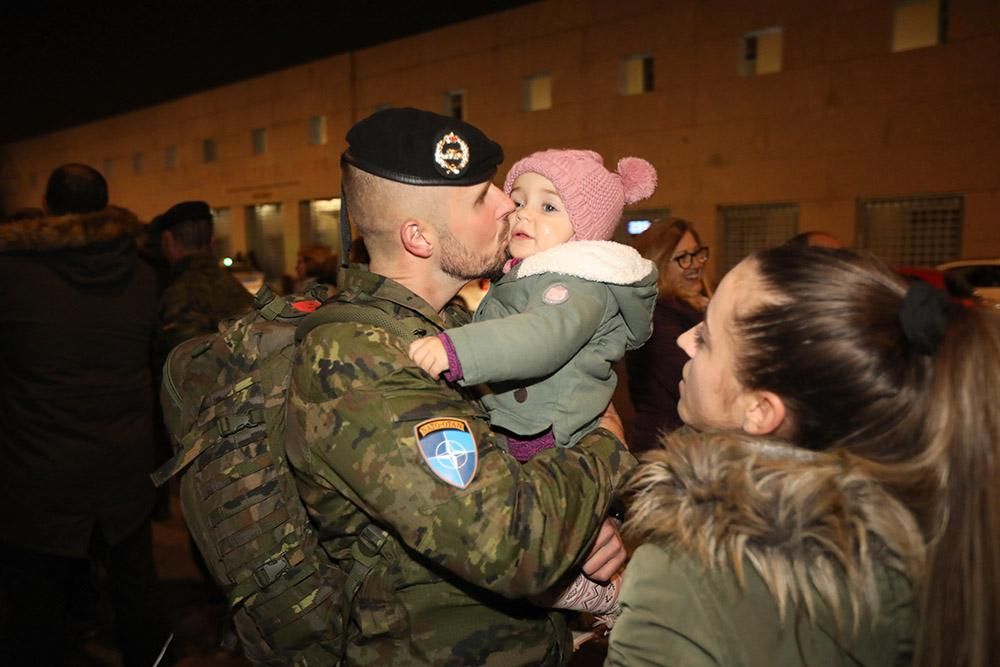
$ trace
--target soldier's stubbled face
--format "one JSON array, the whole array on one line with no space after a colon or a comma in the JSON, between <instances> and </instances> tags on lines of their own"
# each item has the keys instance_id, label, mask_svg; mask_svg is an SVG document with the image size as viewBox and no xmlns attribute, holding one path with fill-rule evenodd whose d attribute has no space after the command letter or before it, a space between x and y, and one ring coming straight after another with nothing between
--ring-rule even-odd
<instances>
[{"instance_id":1,"label":"soldier's stubbled face","mask_svg":"<svg viewBox=\"0 0 1000 667\"><path fill-rule=\"evenodd\" d=\"M475 186L450 188L447 208L447 222L438 229L441 246L441 268L447 275L463 280L471 280L483 277L494 279L500 276L506 259L510 227L507 215L515 208L512 200L491 182Z\"/></svg>"}]
</instances>

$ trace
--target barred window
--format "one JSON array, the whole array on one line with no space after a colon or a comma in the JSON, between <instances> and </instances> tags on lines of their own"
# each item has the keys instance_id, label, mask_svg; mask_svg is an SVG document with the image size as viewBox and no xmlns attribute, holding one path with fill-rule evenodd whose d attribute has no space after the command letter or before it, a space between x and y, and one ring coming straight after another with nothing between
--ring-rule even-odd
<instances>
[{"instance_id":1,"label":"barred window","mask_svg":"<svg viewBox=\"0 0 1000 667\"><path fill-rule=\"evenodd\" d=\"M960 256L963 213L963 197L959 195L934 195L894 198L878 198L859 200L859 246L878 255L890 263L903 265L932 266Z\"/></svg>"},{"instance_id":2,"label":"barred window","mask_svg":"<svg viewBox=\"0 0 1000 667\"><path fill-rule=\"evenodd\" d=\"M797 204L791 203L764 204L729 206L719 206L721 249L721 261L722 273L726 272L747 256L758 250L779 245L797 233L799 208Z\"/></svg>"}]
</instances>

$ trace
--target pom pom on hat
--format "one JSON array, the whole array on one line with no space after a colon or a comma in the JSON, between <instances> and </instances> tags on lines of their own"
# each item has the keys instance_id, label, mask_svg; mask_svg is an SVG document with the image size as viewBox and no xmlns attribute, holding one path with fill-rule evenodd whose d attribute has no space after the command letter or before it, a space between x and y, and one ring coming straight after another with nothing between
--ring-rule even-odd
<instances>
[{"instance_id":1,"label":"pom pom on hat","mask_svg":"<svg viewBox=\"0 0 1000 667\"><path fill-rule=\"evenodd\" d=\"M566 208L575 233L574 240L608 240L612 237L626 205L648 198L655 190L657 179L655 168L647 161L637 157L626 157L619 161L616 174L606 170L601 155L591 150L553 149L534 153L512 165L505 180L504 191L509 195L513 189L514 183L521 174L530 172L540 174L552 182Z\"/></svg>"},{"instance_id":2,"label":"pom pom on hat","mask_svg":"<svg viewBox=\"0 0 1000 667\"><path fill-rule=\"evenodd\" d=\"M646 160L635 157L625 157L618 162L617 171L621 177L624 191L624 198L625 204L631 204L645 199L651 196L655 190L657 183L657 174L654 167Z\"/></svg>"}]
</instances>

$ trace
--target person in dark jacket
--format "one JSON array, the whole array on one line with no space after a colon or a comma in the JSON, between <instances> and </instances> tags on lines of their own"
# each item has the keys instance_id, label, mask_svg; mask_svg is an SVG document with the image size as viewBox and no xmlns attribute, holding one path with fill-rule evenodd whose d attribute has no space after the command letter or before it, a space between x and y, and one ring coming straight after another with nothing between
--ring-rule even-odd
<instances>
[{"instance_id":1,"label":"person in dark jacket","mask_svg":"<svg viewBox=\"0 0 1000 667\"><path fill-rule=\"evenodd\" d=\"M135 238L143 226L132 212L108 205L107 185L99 173L86 165L72 164L56 168L47 183L44 217L16 220L0 226L0 400L0 576L12 613L0 636L0 663L11 665L61 665L68 652L67 605L82 560L100 555L106 564L118 639L126 665L151 665L170 634L160 606L149 519L155 491L148 475L153 466L151 344L156 322L156 286L152 270L138 258Z\"/></svg>"},{"instance_id":2,"label":"person in dark jacket","mask_svg":"<svg viewBox=\"0 0 1000 667\"><path fill-rule=\"evenodd\" d=\"M630 395L635 411L634 427L630 447L635 454L656 447L661 432L672 430L683 425L677 413L678 389L682 368L688 357L677 345L677 337L700 322L708 302L709 289L703 272L709 253L691 223L680 219L671 219L655 225L637 238L636 247L644 257L653 261L659 269L658 297L653 316L653 333L646 345L626 355Z\"/></svg>"},{"instance_id":3,"label":"person in dark jacket","mask_svg":"<svg viewBox=\"0 0 1000 667\"><path fill-rule=\"evenodd\" d=\"M162 253L171 268L170 281L160 300L159 325L156 347L159 360L163 361L171 349L181 342L200 335L216 333L220 321L242 315L253 306L253 298L236 278L219 264L212 253L213 229L213 215L207 203L200 201L189 201L176 204L153 221L159 233Z\"/></svg>"}]
</instances>

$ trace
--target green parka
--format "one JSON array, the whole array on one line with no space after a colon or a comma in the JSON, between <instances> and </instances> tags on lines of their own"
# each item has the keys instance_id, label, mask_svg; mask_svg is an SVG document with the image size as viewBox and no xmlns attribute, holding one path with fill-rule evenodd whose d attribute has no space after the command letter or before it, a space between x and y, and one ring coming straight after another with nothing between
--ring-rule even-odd
<instances>
[{"instance_id":1,"label":"green parka","mask_svg":"<svg viewBox=\"0 0 1000 667\"><path fill-rule=\"evenodd\" d=\"M608 241L567 242L523 260L492 287L476 311L474 323L447 331L461 364L464 386L491 383L494 392L483 398L493 424L522 436L531 436L552 428L558 446L573 445L592 429L612 397L617 380L611 366L623 357L626 351L638 348L648 340L652 331L652 314L657 294L657 273L655 265L629 246Z\"/></svg>"},{"instance_id":2,"label":"green parka","mask_svg":"<svg viewBox=\"0 0 1000 667\"><path fill-rule=\"evenodd\" d=\"M621 601L623 612L611 634L607 666L757 667L798 665L859 667L898 666L911 664L916 619L912 583L923 565L924 543L912 515L866 472L863 461L756 442L729 434L700 434L685 430L666 440L667 450L647 453L625 487L630 506L625 528L627 538L641 542L626 568Z\"/></svg>"}]
</instances>

